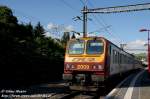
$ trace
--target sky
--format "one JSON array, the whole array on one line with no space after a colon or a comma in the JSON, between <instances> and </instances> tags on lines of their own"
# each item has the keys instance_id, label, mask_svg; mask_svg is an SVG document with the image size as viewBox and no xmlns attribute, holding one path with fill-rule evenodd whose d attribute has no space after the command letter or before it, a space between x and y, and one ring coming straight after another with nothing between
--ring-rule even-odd
<instances>
[{"instance_id":1,"label":"sky","mask_svg":"<svg viewBox=\"0 0 150 99\"><path fill-rule=\"evenodd\" d=\"M84 5L86 4L88 8L101 8L117 6L131 5L145 3L150 3L150 0L0 0L0 5L5 5L12 9L12 10L14 14L18 19L19 23L23 23L26 24L30 22L34 25L36 25L38 21L42 24L45 29L47 33L46 34L47 36L51 36L59 38L61 37L64 31L73 31L82 32L83 30L83 24L81 20L77 20L75 21L74 17L78 16L82 16L81 10L82 10ZM145 10L147 11L127 12L123 13L103 14L88 14L88 30L89 36L101 36L106 38L119 46L121 44L128 44L124 47L127 49L146 49L147 47L143 45L148 42L147 41L147 33L145 32L139 32L139 30L143 28L150 29L150 19L149 21L150 14L150 10ZM139 51L130 51L132 53L137 52ZM144 50L142 51L145 52Z\"/></svg>"}]
</instances>

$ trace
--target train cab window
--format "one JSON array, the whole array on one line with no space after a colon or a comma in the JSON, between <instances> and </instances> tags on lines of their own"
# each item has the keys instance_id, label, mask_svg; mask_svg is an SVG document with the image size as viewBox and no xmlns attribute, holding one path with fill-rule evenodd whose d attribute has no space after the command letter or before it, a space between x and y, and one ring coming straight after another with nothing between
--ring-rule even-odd
<instances>
[{"instance_id":1,"label":"train cab window","mask_svg":"<svg viewBox=\"0 0 150 99\"><path fill-rule=\"evenodd\" d=\"M69 47L68 52L70 54L83 54L84 50L84 41L80 40L81 41L73 41L69 43Z\"/></svg>"},{"instance_id":2,"label":"train cab window","mask_svg":"<svg viewBox=\"0 0 150 99\"><path fill-rule=\"evenodd\" d=\"M88 41L87 42L87 48L86 46L87 50L87 54L99 54L103 53L104 47L104 43L100 40L90 40Z\"/></svg>"}]
</instances>

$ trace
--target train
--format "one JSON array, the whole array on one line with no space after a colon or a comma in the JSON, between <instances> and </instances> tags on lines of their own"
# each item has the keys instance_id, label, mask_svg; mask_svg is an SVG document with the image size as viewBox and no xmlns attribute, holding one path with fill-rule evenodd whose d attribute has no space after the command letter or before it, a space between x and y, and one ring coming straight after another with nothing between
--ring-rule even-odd
<instances>
[{"instance_id":1,"label":"train","mask_svg":"<svg viewBox=\"0 0 150 99\"><path fill-rule=\"evenodd\" d=\"M71 82L72 81L80 81L96 83L104 82L108 79L116 75L121 75L124 73L141 68L142 68L142 63L141 61L136 59L135 56L125 51L124 50L105 38L103 37L82 37L80 38L72 39L69 41L68 42L66 48L64 64L64 68L63 79Z\"/></svg>"}]
</instances>

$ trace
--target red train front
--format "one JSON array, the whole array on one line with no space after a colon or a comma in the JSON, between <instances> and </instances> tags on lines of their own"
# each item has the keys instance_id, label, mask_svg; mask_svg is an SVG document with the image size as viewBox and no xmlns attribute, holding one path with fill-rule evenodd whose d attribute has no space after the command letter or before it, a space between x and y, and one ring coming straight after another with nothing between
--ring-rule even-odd
<instances>
[{"instance_id":1,"label":"red train front","mask_svg":"<svg viewBox=\"0 0 150 99\"><path fill-rule=\"evenodd\" d=\"M105 67L106 49L106 41L102 38L81 38L79 39L74 39L69 41L66 50L65 59L64 70L63 79L65 80L76 81L74 80L84 79L86 81L90 81L95 82L104 81L105 76L106 74Z\"/></svg>"}]
</instances>

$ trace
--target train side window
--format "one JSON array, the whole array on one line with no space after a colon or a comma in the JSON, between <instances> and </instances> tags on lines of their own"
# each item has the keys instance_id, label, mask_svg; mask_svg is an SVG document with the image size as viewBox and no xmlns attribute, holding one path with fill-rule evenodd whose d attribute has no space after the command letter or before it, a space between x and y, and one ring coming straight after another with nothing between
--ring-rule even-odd
<instances>
[{"instance_id":1,"label":"train side window","mask_svg":"<svg viewBox=\"0 0 150 99\"><path fill-rule=\"evenodd\" d=\"M124 64L124 55L122 53L122 64Z\"/></svg>"},{"instance_id":2,"label":"train side window","mask_svg":"<svg viewBox=\"0 0 150 99\"><path fill-rule=\"evenodd\" d=\"M121 64L121 53L119 53L118 57L119 59L118 58L118 63Z\"/></svg>"},{"instance_id":3,"label":"train side window","mask_svg":"<svg viewBox=\"0 0 150 99\"><path fill-rule=\"evenodd\" d=\"M119 52L115 51L116 55L115 53L115 63L119 62L118 61L118 53Z\"/></svg>"},{"instance_id":4,"label":"train side window","mask_svg":"<svg viewBox=\"0 0 150 99\"><path fill-rule=\"evenodd\" d=\"M122 53L122 64L124 64L124 55Z\"/></svg>"},{"instance_id":5,"label":"train side window","mask_svg":"<svg viewBox=\"0 0 150 99\"><path fill-rule=\"evenodd\" d=\"M125 54L125 58L124 61L126 65L126 56Z\"/></svg>"},{"instance_id":6,"label":"train side window","mask_svg":"<svg viewBox=\"0 0 150 99\"><path fill-rule=\"evenodd\" d=\"M115 54L116 54L115 50L113 50L113 65L115 62Z\"/></svg>"},{"instance_id":7,"label":"train side window","mask_svg":"<svg viewBox=\"0 0 150 99\"><path fill-rule=\"evenodd\" d=\"M126 56L126 62L128 65L128 56Z\"/></svg>"},{"instance_id":8,"label":"train side window","mask_svg":"<svg viewBox=\"0 0 150 99\"><path fill-rule=\"evenodd\" d=\"M122 54L120 54L120 62L122 65Z\"/></svg>"},{"instance_id":9,"label":"train side window","mask_svg":"<svg viewBox=\"0 0 150 99\"><path fill-rule=\"evenodd\" d=\"M116 51L115 58L115 63L117 63L117 62L118 58L117 60L118 53Z\"/></svg>"},{"instance_id":10,"label":"train side window","mask_svg":"<svg viewBox=\"0 0 150 99\"><path fill-rule=\"evenodd\" d=\"M120 52L118 55L118 62L120 65Z\"/></svg>"},{"instance_id":11,"label":"train side window","mask_svg":"<svg viewBox=\"0 0 150 99\"><path fill-rule=\"evenodd\" d=\"M113 64L117 63L116 62L116 59L117 53L114 49L113 52Z\"/></svg>"},{"instance_id":12,"label":"train side window","mask_svg":"<svg viewBox=\"0 0 150 99\"><path fill-rule=\"evenodd\" d=\"M123 53L121 59L123 65L123 56L124 58Z\"/></svg>"},{"instance_id":13,"label":"train side window","mask_svg":"<svg viewBox=\"0 0 150 99\"><path fill-rule=\"evenodd\" d=\"M129 64L129 57L127 57L127 64Z\"/></svg>"},{"instance_id":14,"label":"train side window","mask_svg":"<svg viewBox=\"0 0 150 99\"><path fill-rule=\"evenodd\" d=\"M123 64L125 64L125 55L123 55Z\"/></svg>"},{"instance_id":15,"label":"train side window","mask_svg":"<svg viewBox=\"0 0 150 99\"><path fill-rule=\"evenodd\" d=\"M131 62L131 57L129 57L129 65Z\"/></svg>"},{"instance_id":16,"label":"train side window","mask_svg":"<svg viewBox=\"0 0 150 99\"><path fill-rule=\"evenodd\" d=\"M120 53L118 51L118 57L117 55L118 59L117 63L119 64L120 62Z\"/></svg>"},{"instance_id":17,"label":"train side window","mask_svg":"<svg viewBox=\"0 0 150 99\"><path fill-rule=\"evenodd\" d=\"M122 53L120 56L120 62L122 65Z\"/></svg>"},{"instance_id":18,"label":"train side window","mask_svg":"<svg viewBox=\"0 0 150 99\"><path fill-rule=\"evenodd\" d=\"M120 53L118 51L117 60L118 65L120 62Z\"/></svg>"},{"instance_id":19,"label":"train side window","mask_svg":"<svg viewBox=\"0 0 150 99\"><path fill-rule=\"evenodd\" d=\"M117 61L117 52L115 50L115 54L114 59L116 61L114 61L116 65Z\"/></svg>"}]
</instances>

